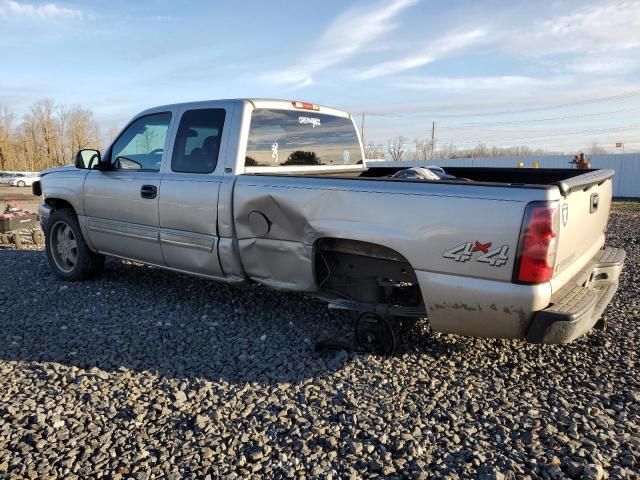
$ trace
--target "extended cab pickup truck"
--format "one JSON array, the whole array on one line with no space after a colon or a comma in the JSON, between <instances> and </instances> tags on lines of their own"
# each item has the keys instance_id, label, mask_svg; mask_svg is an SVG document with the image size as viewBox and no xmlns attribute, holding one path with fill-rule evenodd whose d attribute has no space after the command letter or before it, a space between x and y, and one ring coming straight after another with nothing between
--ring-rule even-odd
<instances>
[{"instance_id":1,"label":"extended cab pickup truck","mask_svg":"<svg viewBox=\"0 0 640 480\"><path fill-rule=\"evenodd\" d=\"M390 319L428 318L433 331L483 337L520 338L539 343L567 343L588 332L597 322L616 291L625 251L604 246L612 193L612 170L446 168L447 178L426 181L408 178L390 178L403 168L367 168L356 126L349 114L332 108L294 101L242 99L177 104L153 108L136 115L103 154L91 149L78 152L75 166L45 171L32 189L45 199L39 210L46 237L46 251L52 270L65 280L82 280L98 274L106 254L229 283L256 283L276 289L306 292L328 302L334 307L366 312L369 329L365 337L386 335Z\"/></svg>"}]
</instances>

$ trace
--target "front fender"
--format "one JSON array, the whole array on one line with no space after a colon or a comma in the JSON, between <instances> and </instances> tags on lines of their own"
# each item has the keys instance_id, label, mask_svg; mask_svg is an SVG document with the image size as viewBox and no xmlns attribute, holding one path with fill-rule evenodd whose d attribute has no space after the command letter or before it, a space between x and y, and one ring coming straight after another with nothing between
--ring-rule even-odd
<instances>
[{"instance_id":1,"label":"front fender","mask_svg":"<svg viewBox=\"0 0 640 480\"><path fill-rule=\"evenodd\" d=\"M64 170L48 174L40 180L42 194L44 198L44 202L54 208L57 208L57 204L66 203L70 205L78 216L84 215L84 204L83 199L84 181L89 171L72 169L74 170Z\"/></svg>"}]
</instances>

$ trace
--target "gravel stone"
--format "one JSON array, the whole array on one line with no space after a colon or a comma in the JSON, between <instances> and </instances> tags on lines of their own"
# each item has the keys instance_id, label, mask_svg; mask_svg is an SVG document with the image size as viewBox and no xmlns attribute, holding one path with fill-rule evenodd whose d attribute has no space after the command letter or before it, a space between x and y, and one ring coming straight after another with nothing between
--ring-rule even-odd
<instances>
[{"instance_id":1,"label":"gravel stone","mask_svg":"<svg viewBox=\"0 0 640 480\"><path fill-rule=\"evenodd\" d=\"M604 476L604 468L600 465L588 465L584 470L582 474L581 478L585 480L601 480Z\"/></svg>"},{"instance_id":2,"label":"gravel stone","mask_svg":"<svg viewBox=\"0 0 640 480\"><path fill-rule=\"evenodd\" d=\"M617 295L605 312L606 331L595 331L567 346L542 346L507 340L487 340L432 334L423 320L403 340L399 353L391 357L348 353L314 354L313 343L324 338L350 339L352 313L328 310L324 304L297 294L276 292L257 287L239 288L109 258L102 278L77 284L58 281L51 273L41 248L18 251L0 245L0 478L56 478L75 479L288 478L561 479L640 479L640 202L614 202L606 243L625 248L628 255Z\"/></svg>"}]
</instances>

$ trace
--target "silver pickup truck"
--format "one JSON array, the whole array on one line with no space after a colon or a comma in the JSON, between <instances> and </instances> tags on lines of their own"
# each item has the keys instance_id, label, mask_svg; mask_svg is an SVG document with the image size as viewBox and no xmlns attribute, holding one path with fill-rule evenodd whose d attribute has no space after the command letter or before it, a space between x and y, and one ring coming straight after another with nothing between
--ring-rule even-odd
<instances>
[{"instance_id":1,"label":"silver pickup truck","mask_svg":"<svg viewBox=\"0 0 640 480\"><path fill-rule=\"evenodd\" d=\"M433 331L481 337L520 338L539 343L567 343L586 333L597 323L616 290L626 252L604 246L612 193L612 170L449 168L441 179L422 180L398 173L403 169L367 168L356 126L349 114L329 107L295 101L242 99L168 105L149 109L134 117L102 155L93 149L78 152L75 166L45 171L32 189L45 198L39 210L46 236L46 252L52 269L62 280L84 280L101 272L105 254L230 283L256 283L276 289L305 292L327 301L333 307L363 312L357 335L362 341L388 345L396 324L427 316Z\"/></svg>"}]
</instances>

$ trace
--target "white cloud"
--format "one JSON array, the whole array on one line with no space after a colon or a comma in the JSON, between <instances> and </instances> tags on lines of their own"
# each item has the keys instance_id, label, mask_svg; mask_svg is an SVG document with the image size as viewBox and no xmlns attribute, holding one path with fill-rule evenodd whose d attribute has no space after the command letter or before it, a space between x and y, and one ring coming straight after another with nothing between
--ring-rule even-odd
<instances>
[{"instance_id":1,"label":"white cloud","mask_svg":"<svg viewBox=\"0 0 640 480\"><path fill-rule=\"evenodd\" d=\"M41 19L52 18L81 18L83 13L79 10L58 6L52 3L37 5L22 3L12 0L0 0L0 17L43 18Z\"/></svg>"},{"instance_id":2,"label":"white cloud","mask_svg":"<svg viewBox=\"0 0 640 480\"><path fill-rule=\"evenodd\" d=\"M445 56L482 43L487 31L483 29L478 28L467 32L448 35L435 42L427 48L421 49L408 55L396 60L387 61L365 70L355 75L356 79L370 79L394 74L425 65Z\"/></svg>"},{"instance_id":3,"label":"white cloud","mask_svg":"<svg viewBox=\"0 0 640 480\"><path fill-rule=\"evenodd\" d=\"M549 32L553 37L562 39L569 42L567 46L582 50L593 50L626 49L640 46L640 37L638 33L640 26L640 0L628 0L626 1L616 1L588 6L572 14L559 17L555 19L544 23L543 32Z\"/></svg>"},{"instance_id":4,"label":"white cloud","mask_svg":"<svg viewBox=\"0 0 640 480\"><path fill-rule=\"evenodd\" d=\"M407 8L415 4L419 0L393 0L382 4L377 4L373 6L351 8L334 19L301 62L297 65L289 67L263 75L262 78L277 84L303 86L310 85L313 81L313 75L329 67L345 61L369 46L370 42L389 32L393 31L397 26L393 21L396 16Z\"/></svg>"},{"instance_id":5,"label":"white cloud","mask_svg":"<svg viewBox=\"0 0 640 480\"><path fill-rule=\"evenodd\" d=\"M569 13L557 11L563 4L556 4L551 10L540 8L528 15L520 8L508 11L498 19L482 15L469 18L454 32L430 41L420 41L416 36L409 46L392 57L367 66L351 75L356 80L366 80L389 76L415 69L447 57L473 52L497 52L529 60L534 68L553 66L552 70L575 74L606 75L620 75L632 73L640 69L640 55L636 55L640 42L640 0L599 0L581 4ZM370 53L381 45L376 40L397 29L396 20L399 13L414 4L418 0L393 0L389 3L372 6L351 8L334 19L300 63L265 74L261 78L275 84L299 87L313 85L315 74L365 52ZM517 76L505 76L502 81L516 81Z\"/></svg>"},{"instance_id":6,"label":"white cloud","mask_svg":"<svg viewBox=\"0 0 640 480\"><path fill-rule=\"evenodd\" d=\"M640 55L610 56L612 52L630 51L640 46L640 0L621 0L605 2L600 1L583 6L574 12L540 20L528 20L529 24L521 25L517 24L522 11L512 12L498 24L487 18L473 19L466 32L446 35L425 47L414 48L398 57L375 65L355 74L354 78L362 80L392 75L423 66L454 54L477 51L480 46L485 51L503 52L517 57L536 58L570 55L563 63L554 62L560 70L575 73L604 74L623 74L637 71L640 66ZM492 83L522 81L524 77L506 76L486 80ZM448 88L461 88L461 79L446 79ZM420 88L441 88L445 86L432 79ZM465 84L474 85L478 88L485 88L481 79L476 78Z\"/></svg>"},{"instance_id":7,"label":"white cloud","mask_svg":"<svg viewBox=\"0 0 640 480\"><path fill-rule=\"evenodd\" d=\"M635 56L630 57L620 56L607 56L603 55L591 56L581 56L574 61L570 62L564 66L567 70L578 73L598 75L623 75L633 73L640 70L640 52L637 52Z\"/></svg>"},{"instance_id":8,"label":"white cloud","mask_svg":"<svg viewBox=\"0 0 640 480\"><path fill-rule=\"evenodd\" d=\"M407 81L396 83L397 87L415 90L482 90L538 87L555 86L564 84L568 81L566 78L542 79L525 76L477 76L475 77L431 77L415 78Z\"/></svg>"},{"instance_id":9,"label":"white cloud","mask_svg":"<svg viewBox=\"0 0 640 480\"><path fill-rule=\"evenodd\" d=\"M566 53L586 53L591 54L632 49L640 46L640 0L600 1L584 6L573 13L534 23L528 31L521 28L503 30L495 35L496 45L506 52L536 57L541 56Z\"/></svg>"}]
</instances>

